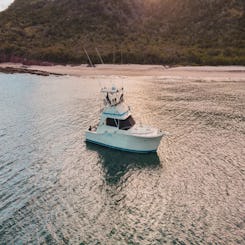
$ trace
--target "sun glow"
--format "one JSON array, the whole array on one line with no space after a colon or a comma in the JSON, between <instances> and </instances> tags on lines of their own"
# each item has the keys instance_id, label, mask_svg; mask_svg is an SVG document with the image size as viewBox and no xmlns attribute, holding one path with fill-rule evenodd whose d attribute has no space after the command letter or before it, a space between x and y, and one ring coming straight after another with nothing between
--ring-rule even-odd
<instances>
[{"instance_id":1,"label":"sun glow","mask_svg":"<svg viewBox=\"0 0 245 245\"><path fill-rule=\"evenodd\" d=\"M14 0L1 0L0 7L0 11L2 11L6 9Z\"/></svg>"}]
</instances>

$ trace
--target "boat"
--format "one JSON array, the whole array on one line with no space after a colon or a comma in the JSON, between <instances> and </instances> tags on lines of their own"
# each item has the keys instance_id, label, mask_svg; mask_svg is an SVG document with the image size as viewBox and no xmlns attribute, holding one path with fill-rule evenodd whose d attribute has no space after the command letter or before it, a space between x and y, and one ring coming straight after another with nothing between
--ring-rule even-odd
<instances>
[{"instance_id":1,"label":"boat","mask_svg":"<svg viewBox=\"0 0 245 245\"><path fill-rule=\"evenodd\" d=\"M142 123L136 123L132 115L130 107L125 103L124 98L124 89L122 88L119 89L114 86L110 88L105 87L101 89L104 99L104 107L101 111L101 116L100 120L98 124L94 126L90 126L86 133L86 141L103 146L113 148L119 150L138 153L147 153L156 152L163 136L164 136L164 132L161 130L150 126L142 125Z\"/></svg>"}]
</instances>

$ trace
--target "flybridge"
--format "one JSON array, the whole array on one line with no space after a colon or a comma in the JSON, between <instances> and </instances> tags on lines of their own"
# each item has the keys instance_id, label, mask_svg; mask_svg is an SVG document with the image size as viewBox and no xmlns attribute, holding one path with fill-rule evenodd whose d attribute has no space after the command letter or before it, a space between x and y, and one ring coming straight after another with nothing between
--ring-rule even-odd
<instances>
[{"instance_id":1,"label":"flybridge","mask_svg":"<svg viewBox=\"0 0 245 245\"><path fill-rule=\"evenodd\" d=\"M107 94L106 95L104 101L105 105L114 106L116 106L124 102L124 88L118 89L114 86L113 87L109 89L106 87L105 87L101 89L101 93Z\"/></svg>"}]
</instances>

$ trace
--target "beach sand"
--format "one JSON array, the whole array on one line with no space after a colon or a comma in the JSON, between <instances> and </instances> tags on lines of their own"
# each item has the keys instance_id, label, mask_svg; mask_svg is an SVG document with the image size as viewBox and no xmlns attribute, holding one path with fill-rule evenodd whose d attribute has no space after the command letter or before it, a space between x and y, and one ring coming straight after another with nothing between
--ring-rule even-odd
<instances>
[{"instance_id":1,"label":"beach sand","mask_svg":"<svg viewBox=\"0 0 245 245\"><path fill-rule=\"evenodd\" d=\"M108 76L112 75L119 76L144 76L171 77L187 79L214 80L231 81L229 80L241 81L245 81L245 66L192 66L172 67L157 65L113 65L109 64L103 65L96 65L96 68L87 67L87 65L83 65L73 66L69 65L63 66L64 65L46 66L24 66L21 64L5 63L1 63L0 67L4 68L8 67L19 68L19 69L23 68L32 70L36 70L65 75L78 76L88 76L92 75L97 76Z\"/></svg>"}]
</instances>

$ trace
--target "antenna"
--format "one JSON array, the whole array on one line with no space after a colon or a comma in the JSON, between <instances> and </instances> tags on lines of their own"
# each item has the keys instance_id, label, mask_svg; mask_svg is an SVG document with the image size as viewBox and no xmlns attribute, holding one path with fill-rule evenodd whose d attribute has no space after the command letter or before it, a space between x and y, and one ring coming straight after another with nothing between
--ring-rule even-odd
<instances>
[{"instance_id":1,"label":"antenna","mask_svg":"<svg viewBox=\"0 0 245 245\"><path fill-rule=\"evenodd\" d=\"M88 59L90 66L91 67L95 67L95 66L92 62L92 61L85 48L83 48L86 55Z\"/></svg>"},{"instance_id":2,"label":"antenna","mask_svg":"<svg viewBox=\"0 0 245 245\"><path fill-rule=\"evenodd\" d=\"M100 60L101 64L104 64L103 60L97 48L95 48L95 49Z\"/></svg>"}]
</instances>

